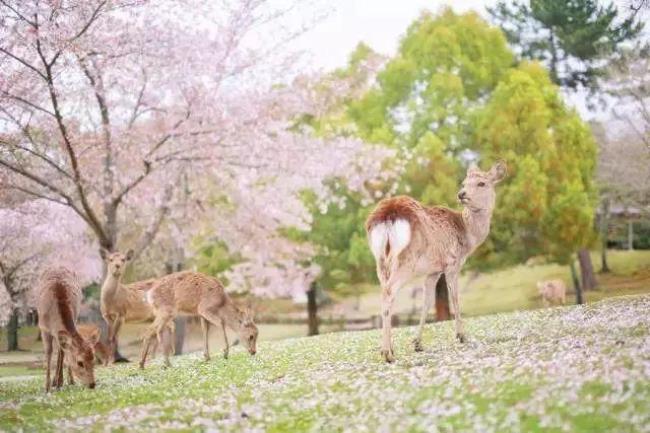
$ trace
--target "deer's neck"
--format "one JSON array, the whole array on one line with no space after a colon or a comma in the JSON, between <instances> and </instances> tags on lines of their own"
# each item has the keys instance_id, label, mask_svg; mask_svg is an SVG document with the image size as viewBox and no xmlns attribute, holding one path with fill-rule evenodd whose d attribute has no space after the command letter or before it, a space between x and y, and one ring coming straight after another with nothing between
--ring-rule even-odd
<instances>
[{"instance_id":1,"label":"deer's neck","mask_svg":"<svg viewBox=\"0 0 650 433\"><path fill-rule=\"evenodd\" d=\"M467 229L468 250L467 255L472 252L485 241L489 233L492 214L492 210L472 210L468 208L464 208L462 214L463 220Z\"/></svg>"},{"instance_id":2,"label":"deer's neck","mask_svg":"<svg viewBox=\"0 0 650 433\"><path fill-rule=\"evenodd\" d=\"M225 306L221 308L220 314L226 326L236 332L240 331L243 321L243 314L232 302L228 302Z\"/></svg>"},{"instance_id":3,"label":"deer's neck","mask_svg":"<svg viewBox=\"0 0 650 433\"><path fill-rule=\"evenodd\" d=\"M102 303L108 302L110 303L115 297L119 290L120 283L121 277L115 277L112 273L108 273L104 282L101 288L101 299Z\"/></svg>"}]
</instances>

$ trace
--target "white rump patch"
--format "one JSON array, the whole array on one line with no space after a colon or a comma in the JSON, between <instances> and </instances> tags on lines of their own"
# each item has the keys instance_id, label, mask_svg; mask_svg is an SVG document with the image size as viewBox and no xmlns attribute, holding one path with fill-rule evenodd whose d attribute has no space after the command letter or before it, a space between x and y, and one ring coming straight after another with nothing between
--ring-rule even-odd
<instances>
[{"instance_id":1,"label":"white rump patch","mask_svg":"<svg viewBox=\"0 0 650 433\"><path fill-rule=\"evenodd\" d=\"M411 228L409 222L404 219L396 219L390 228L388 236L392 255L396 256L407 247L411 239Z\"/></svg>"},{"instance_id":2,"label":"white rump patch","mask_svg":"<svg viewBox=\"0 0 650 433\"><path fill-rule=\"evenodd\" d=\"M387 223L376 224L371 230L370 235L370 247L373 254L376 260L379 259L385 248L386 240L387 242L388 230Z\"/></svg>"},{"instance_id":3,"label":"white rump patch","mask_svg":"<svg viewBox=\"0 0 650 433\"><path fill-rule=\"evenodd\" d=\"M411 238L411 228L409 222L404 219L397 219L393 222L386 222L375 225L371 230L370 235L370 248L376 260L385 253L387 241L390 245L389 255L396 256L408 246Z\"/></svg>"},{"instance_id":4,"label":"white rump patch","mask_svg":"<svg viewBox=\"0 0 650 433\"><path fill-rule=\"evenodd\" d=\"M146 292L146 301L149 305L153 306L153 294L151 289Z\"/></svg>"}]
</instances>

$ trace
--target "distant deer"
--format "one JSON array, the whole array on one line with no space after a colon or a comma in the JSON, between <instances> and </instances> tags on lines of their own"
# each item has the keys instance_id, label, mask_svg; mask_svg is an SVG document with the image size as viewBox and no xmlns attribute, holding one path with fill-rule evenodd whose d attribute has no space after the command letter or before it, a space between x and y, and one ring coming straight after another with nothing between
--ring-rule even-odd
<instances>
[{"instance_id":1,"label":"distant deer","mask_svg":"<svg viewBox=\"0 0 650 433\"><path fill-rule=\"evenodd\" d=\"M381 353L386 362L394 362L394 353L391 336L391 323L394 299L400 287L425 280L424 300L418 329L414 341L415 351L421 351L422 330L427 314L435 299L435 286L441 275L445 275L455 322L456 337L463 343L465 338L460 312L458 286L459 273L466 260L488 235L496 196L494 186L506 176L506 165L499 161L487 172L483 172L474 165L470 166L457 197L464 208L459 212L443 207L426 207L410 197L402 196L382 200L370 215L366 223L370 247L375 258L378 276L382 290L381 300L382 332Z\"/></svg>"},{"instance_id":2,"label":"distant deer","mask_svg":"<svg viewBox=\"0 0 650 433\"><path fill-rule=\"evenodd\" d=\"M117 348L118 334L124 322L141 322L153 319L153 312L150 305L146 299L146 293L153 285L155 279L146 280L127 285L120 283L127 265L133 256L133 250L128 250L126 254L116 252L110 253L102 248L101 254L106 263L107 269L106 278L101 288L100 305L101 313L108 326L108 348L110 352L110 362L114 362L114 355Z\"/></svg>"},{"instance_id":3,"label":"distant deer","mask_svg":"<svg viewBox=\"0 0 650 433\"><path fill-rule=\"evenodd\" d=\"M76 325L82 297L82 291L74 274L70 271L62 267L45 270L41 278L39 286L38 316L40 329L46 357L46 376L45 391L49 392L53 384L55 388L60 388L63 384L63 373L64 361L67 366L69 382L73 384L73 376L90 389L95 388L94 370L94 355L92 349L79 333ZM53 348L53 343L56 339L58 347L57 361L54 381L50 381L51 363Z\"/></svg>"},{"instance_id":4,"label":"distant deer","mask_svg":"<svg viewBox=\"0 0 650 433\"><path fill-rule=\"evenodd\" d=\"M77 327L79 333L92 349L95 357L101 364L106 365L112 359L112 355L109 349L108 345L104 344L100 339L100 330L98 326L94 324L82 324Z\"/></svg>"},{"instance_id":5,"label":"distant deer","mask_svg":"<svg viewBox=\"0 0 650 433\"><path fill-rule=\"evenodd\" d=\"M209 324L222 327L225 342L224 359L228 357L229 345L226 331L227 327L238 333L241 342L248 350L251 355L256 354L256 343L258 331L250 313L239 308L226 292L218 279L201 273L189 271L184 271L165 276L157 281L147 294L148 300L153 309L155 318L144 338L141 355L140 367L144 368L151 344L157 339L162 343L165 366L170 366L169 357L173 349L170 339L163 338L162 331L173 325L173 319L178 315L200 316L203 334L204 348L204 357L206 361L210 359L208 340Z\"/></svg>"},{"instance_id":6,"label":"distant deer","mask_svg":"<svg viewBox=\"0 0 650 433\"><path fill-rule=\"evenodd\" d=\"M537 282L537 286L540 294L542 297L543 302L546 307L552 304L557 303L564 305L566 302L566 287L565 282L559 279L554 280L542 281Z\"/></svg>"}]
</instances>

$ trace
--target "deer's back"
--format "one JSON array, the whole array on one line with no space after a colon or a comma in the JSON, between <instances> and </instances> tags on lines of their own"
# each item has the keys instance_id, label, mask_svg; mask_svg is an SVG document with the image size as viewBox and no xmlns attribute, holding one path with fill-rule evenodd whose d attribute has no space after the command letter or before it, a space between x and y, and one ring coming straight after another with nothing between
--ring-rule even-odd
<instances>
[{"instance_id":1,"label":"deer's back","mask_svg":"<svg viewBox=\"0 0 650 433\"><path fill-rule=\"evenodd\" d=\"M71 271L63 267L49 268L42 274L39 283L39 300L37 308L39 319L39 327L52 333L68 328L72 324L76 322L82 298L82 291L75 274Z\"/></svg>"},{"instance_id":2,"label":"deer's back","mask_svg":"<svg viewBox=\"0 0 650 433\"><path fill-rule=\"evenodd\" d=\"M150 291L150 298L154 306L173 306L178 313L193 315L198 314L198 307L201 302L209 302L214 303L225 302L226 296L224 289L220 282L215 278L198 272L188 271L183 271L168 275L159 280Z\"/></svg>"}]
</instances>

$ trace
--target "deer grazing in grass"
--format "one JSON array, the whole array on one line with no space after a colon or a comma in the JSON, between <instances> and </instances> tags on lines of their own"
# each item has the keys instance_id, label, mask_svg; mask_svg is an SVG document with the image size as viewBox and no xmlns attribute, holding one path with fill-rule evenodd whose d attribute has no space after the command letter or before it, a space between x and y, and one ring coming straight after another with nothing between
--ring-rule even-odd
<instances>
[{"instance_id":1,"label":"deer grazing in grass","mask_svg":"<svg viewBox=\"0 0 650 433\"><path fill-rule=\"evenodd\" d=\"M499 161L486 173L474 165L470 166L457 197L463 206L462 213L443 207L426 207L410 197L402 196L382 200L368 218L366 225L370 247L375 258L378 276L382 289L381 300L382 332L381 353L386 362L394 362L394 354L391 335L392 310L394 298L401 287L424 280L424 300L418 329L414 341L415 351L422 351L422 330L429 310L435 301L435 286L441 275L445 275L455 322L456 337L463 343L465 338L460 312L458 285L459 273L466 260L478 246L482 244L489 232L492 214L495 203L495 185L506 176L506 165Z\"/></svg>"},{"instance_id":2,"label":"deer grazing in grass","mask_svg":"<svg viewBox=\"0 0 650 433\"><path fill-rule=\"evenodd\" d=\"M39 288L38 313L40 330L46 357L46 376L45 389L48 393L52 386L59 389L63 384L63 372L64 362L67 367L69 382L74 383L73 376L90 389L95 388L94 370L94 354L92 349L79 333L76 324L82 296L82 291L74 274L70 271L62 267L47 269L41 277ZM53 382L50 380L53 345L55 340L58 347L56 369Z\"/></svg>"},{"instance_id":3,"label":"deer grazing in grass","mask_svg":"<svg viewBox=\"0 0 650 433\"><path fill-rule=\"evenodd\" d=\"M226 327L231 329L239 335L240 340L252 356L256 353L256 343L258 331L250 313L239 308L226 292L218 279L201 273L189 271L183 271L168 275L158 280L147 294L147 298L153 309L155 318L143 340L140 367L144 368L151 344L157 339L162 344L165 366L170 366L169 357L173 349L170 339L165 339L161 333L168 327L173 325L173 319L178 315L200 316L204 343L204 357L207 362L210 358L208 340L209 324L222 327L225 343L224 358L228 357L229 344L226 332Z\"/></svg>"},{"instance_id":4,"label":"deer grazing in grass","mask_svg":"<svg viewBox=\"0 0 650 433\"><path fill-rule=\"evenodd\" d=\"M110 362L114 362L114 356L117 348L119 331L124 322L143 322L153 319L153 312L146 298L147 291L153 286L155 279L146 280L126 285L121 283L125 270L133 255L133 250L129 250L126 254L116 252L110 253L102 248L101 254L107 265L106 278L101 288L100 305L101 313L108 326L108 347L110 354Z\"/></svg>"}]
</instances>

